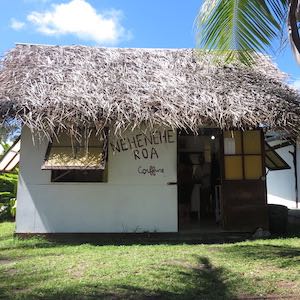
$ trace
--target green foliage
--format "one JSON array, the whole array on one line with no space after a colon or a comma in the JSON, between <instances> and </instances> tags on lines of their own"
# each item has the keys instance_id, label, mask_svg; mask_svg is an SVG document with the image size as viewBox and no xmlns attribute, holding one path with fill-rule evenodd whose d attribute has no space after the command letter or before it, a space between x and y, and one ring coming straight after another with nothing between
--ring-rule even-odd
<instances>
[{"instance_id":1,"label":"green foliage","mask_svg":"<svg viewBox=\"0 0 300 300\"><path fill-rule=\"evenodd\" d=\"M197 18L197 37L199 46L211 50L217 50L220 54L224 56L226 61L238 60L249 66L253 61L257 52L264 52L266 48L271 47L271 43L273 39L280 36L285 24L288 8L288 0L225 0L205 0L201 10Z\"/></svg>"},{"instance_id":2,"label":"green foliage","mask_svg":"<svg viewBox=\"0 0 300 300\"><path fill-rule=\"evenodd\" d=\"M11 215L15 218L16 214L16 205L17 203L16 198L11 198L9 202L10 211Z\"/></svg>"},{"instance_id":3,"label":"green foliage","mask_svg":"<svg viewBox=\"0 0 300 300\"><path fill-rule=\"evenodd\" d=\"M4 155L9 149L11 145L10 144L6 142L0 141L0 146L2 147L3 151L2 155L0 155L0 157L1 159Z\"/></svg>"},{"instance_id":4,"label":"green foliage","mask_svg":"<svg viewBox=\"0 0 300 300\"><path fill-rule=\"evenodd\" d=\"M18 176L19 175L10 173L0 174L0 220L7 220L12 219L15 217L16 211L16 196L17 188Z\"/></svg>"}]
</instances>

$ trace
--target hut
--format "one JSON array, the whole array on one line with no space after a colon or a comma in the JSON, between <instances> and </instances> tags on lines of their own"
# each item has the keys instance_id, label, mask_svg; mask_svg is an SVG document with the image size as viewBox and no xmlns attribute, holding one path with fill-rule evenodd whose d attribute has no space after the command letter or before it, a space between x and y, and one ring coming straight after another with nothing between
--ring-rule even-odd
<instances>
[{"instance_id":1,"label":"hut","mask_svg":"<svg viewBox=\"0 0 300 300\"><path fill-rule=\"evenodd\" d=\"M284 131L291 140L295 140L299 132L300 117L299 94L284 83L285 77L267 57L259 56L254 67L244 67L237 64L228 65L210 54L189 49L125 49L76 46L18 45L8 52L1 62L0 79L0 118L3 125L17 121L22 127L16 229L16 233L107 233L196 231L211 227L239 231L252 231L259 227L268 229L267 204L266 167L283 164L279 158L275 159L270 145L266 144L264 136L267 130Z\"/></svg>"}]
</instances>

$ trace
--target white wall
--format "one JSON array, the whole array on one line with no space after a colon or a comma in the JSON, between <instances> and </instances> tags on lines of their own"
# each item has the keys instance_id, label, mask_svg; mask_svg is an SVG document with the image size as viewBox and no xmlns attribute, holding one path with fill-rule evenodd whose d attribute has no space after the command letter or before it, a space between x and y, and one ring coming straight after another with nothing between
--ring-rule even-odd
<instances>
[{"instance_id":1,"label":"white wall","mask_svg":"<svg viewBox=\"0 0 300 300\"><path fill-rule=\"evenodd\" d=\"M177 231L177 185L167 185L167 183L177 181L176 159L177 153L177 147L176 132L169 131L169 138L166 143L163 136L162 142L157 134L157 144L153 146L157 154L153 155L153 159L135 159L132 151L125 145L122 150L113 152L110 144L109 148L108 175L108 183L51 183L51 171L41 170L47 146L47 141L40 142L36 139L34 146L29 129L23 128L21 142L20 174L18 189L16 228L16 233L85 232L173 232ZM160 171L155 175L147 173L143 175L143 170L148 169L151 165ZM130 138L142 132L138 129L126 135ZM138 149L146 148L151 153L152 146L142 147L143 141ZM110 136L110 141L116 144L117 138Z\"/></svg>"},{"instance_id":2,"label":"white wall","mask_svg":"<svg viewBox=\"0 0 300 300\"><path fill-rule=\"evenodd\" d=\"M297 178L298 194L298 203L297 207L292 207L295 208L300 209L299 200L300 202L300 137L298 137L297 140L296 144L296 148L297 154L296 153L297 167Z\"/></svg>"},{"instance_id":3,"label":"white wall","mask_svg":"<svg viewBox=\"0 0 300 300\"><path fill-rule=\"evenodd\" d=\"M283 148L277 149L276 151L289 165L292 169L283 170L269 171L267 175L267 182L268 204L278 204L287 206L289 208L296 208L296 200L295 177L295 173L293 160L293 156L288 151L294 152L294 146L288 146ZM269 144L273 145L271 146L278 144L278 142L274 142ZM298 161L300 165L300 160L298 160Z\"/></svg>"}]
</instances>

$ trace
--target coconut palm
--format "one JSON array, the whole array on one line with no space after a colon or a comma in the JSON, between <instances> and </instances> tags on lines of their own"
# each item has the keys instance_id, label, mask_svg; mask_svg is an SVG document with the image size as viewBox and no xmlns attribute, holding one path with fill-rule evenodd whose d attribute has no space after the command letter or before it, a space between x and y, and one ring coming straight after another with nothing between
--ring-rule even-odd
<instances>
[{"instance_id":1,"label":"coconut palm","mask_svg":"<svg viewBox=\"0 0 300 300\"><path fill-rule=\"evenodd\" d=\"M271 45L274 39L289 35L291 46L295 54L296 59L300 64L300 43L298 22L300 19L300 0L205 0L197 18L197 35L199 46L205 49L220 51L220 54L224 54L227 61L237 59L248 65L252 63L256 53L266 51Z\"/></svg>"}]
</instances>

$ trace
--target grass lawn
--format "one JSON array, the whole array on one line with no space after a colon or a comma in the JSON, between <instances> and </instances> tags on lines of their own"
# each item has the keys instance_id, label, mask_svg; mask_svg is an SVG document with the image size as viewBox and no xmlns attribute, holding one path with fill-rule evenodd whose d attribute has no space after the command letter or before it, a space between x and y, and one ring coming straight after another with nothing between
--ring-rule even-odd
<instances>
[{"instance_id":1,"label":"grass lawn","mask_svg":"<svg viewBox=\"0 0 300 300\"><path fill-rule=\"evenodd\" d=\"M261 240L230 244L198 245L188 245L184 244L174 245L165 244L161 245L103 246L88 244L77 245L71 244L60 244L39 239L19 240L13 237L14 223L0 223L0 298L7 299L251 299L255 296L267 296L271 297L300 299L300 238L277 239Z\"/></svg>"}]
</instances>

